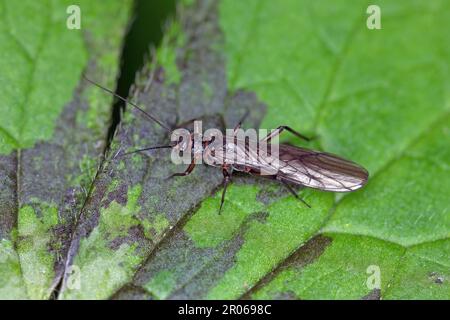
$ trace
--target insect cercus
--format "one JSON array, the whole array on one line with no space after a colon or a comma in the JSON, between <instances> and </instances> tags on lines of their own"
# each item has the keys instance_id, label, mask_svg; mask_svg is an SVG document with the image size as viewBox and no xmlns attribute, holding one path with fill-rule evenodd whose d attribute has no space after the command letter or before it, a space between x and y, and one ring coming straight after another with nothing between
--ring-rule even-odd
<instances>
[{"instance_id":1,"label":"insect cercus","mask_svg":"<svg viewBox=\"0 0 450 320\"><path fill-rule=\"evenodd\" d=\"M364 186L368 179L368 171L360 165L332 154L284 144L277 145L276 154L267 148L261 148L261 144L266 144L271 149L270 141L285 130L304 140L309 141L309 138L287 126L280 126L258 141L237 137L243 118L225 139L219 140L215 139L213 144L211 139L202 140L199 147L195 142L195 136L193 132L188 134L188 139L174 140L170 145L154 146L136 150L122 154L123 155L150 150L169 148L181 153L189 151L190 159L188 167L184 172L174 173L170 177L189 175L201 159L209 159L206 164L221 167L223 175L223 189L219 211L219 214L222 209L228 184L229 184L233 170L261 176L279 181L298 199L303 202L306 206L311 207L304 200L299 197L290 184L328 191L337 192L352 192ZM134 103L122 97L110 90L85 77L87 81L115 96L138 110L149 119L168 131L172 131L170 127L157 119Z\"/></svg>"}]
</instances>

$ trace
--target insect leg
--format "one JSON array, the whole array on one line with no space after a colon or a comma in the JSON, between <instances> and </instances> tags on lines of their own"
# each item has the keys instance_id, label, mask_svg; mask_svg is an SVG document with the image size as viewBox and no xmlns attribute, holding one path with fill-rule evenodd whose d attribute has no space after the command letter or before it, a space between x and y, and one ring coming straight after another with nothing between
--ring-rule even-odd
<instances>
[{"instance_id":1,"label":"insect leg","mask_svg":"<svg viewBox=\"0 0 450 320\"><path fill-rule=\"evenodd\" d=\"M179 173L175 173L169 176L167 179L169 179L176 176L186 176L190 174L192 172L196 165L194 160L192 160L192 161L188 167L184 172Z\"/></svg>"},{"instance_id":2,"label":"insect leg","mask_svg":"<svg viewBox=\"0 0 450 320\"><path fill-rule=\"evenodd\" d=\"M223 177L224 175L223 184L223 189L220 206L219 210L219 214L221 214L222 208L224 203L227 187L231 179L231 175L230 174L226 168L224 168L223 171Z\"/></svg>"},{"instance_id":3,"label":"insect leg","mask_svg":"<svg viewBox=\"0 0 450 320\"><path fill-rule=\"evenodd\" d=\"M184 128L187 127L187 126L192 124L196 121L200 120L200 118L193 118L195 119L191 119L181 123L177 125L176 125L174 129Z\"/></svg>"},{"instance_id":4,"label":"insect leg","mask_svg":"<svg viewBox=\"0 0 450 320\"><path fill-rule=\"evenodd\" d=\"M102 155L100 158L100 163L95 163L94 165L87 168L83 168L85 169L89 172L94 169L97 168L97 170L101 167L103 163L108 163L113 162L117 160L120 160L120 158L125 156L146 151L158 149L166 149L174 147L169 145L164 145L162 146L153 146L140 149L133 150L133 151L122 153L120 147L119 149L112 157L111 159L107 159Z\"/></svg>"},{"instance_id":5,"label":"insect leg","mask_svg":"<svg viewBox=\"0 0 450 320\"><path fill-rule=\"evenodd\" d=\"M298 195L295 191L289 184L282 180L278 179L277 180L279 181L286 187L293 196L302 202L309 208L311 208L311 206L305 201L300 197Z\"/></svg>"},{"instance_id":6,"label":"insect leg","mask_svg":"<svg viewBox=\"0 0 450 320\"><path fill-rule=\"evenodd\" d=\"M134 150L133 151L120 154L115 155L121 157L128 155L136 153L139 153L145 151L159 149L165 149L174 147L170 145L165 145L163 146L156 146L148 147L140 149Z\"/></svg>"},{"instance_id":7,"label":"insect leg","mask_svg":"<svg viewBox=\"0 0 450 320\"><path fill-rule=\"evenodd\" d=\"M239 121L237 125L235 126L234 130L233 135L235 135L237 131L241 128L242 124L249 114L249 110L246 111L246 112Z\"/></svg>"},{"instance_id":8,"label":"insect leg","mask_svg":"<svg viewBox=\"0 0 450 320\"><path fill-rule=\"evenodd\" d=\"M241 127L242 123L240 121L235 127L233 132L233 136L237 134L236 133Z\"/></svg>"},{"instance_id":9,"label":"insect leg","mask_svg":"<svg viewBox=\"0 0 450 320\"><path fill-rule=\"evenodd\" d=\"M265 141L269 142L270 140L276 136L281 134L282 131L286 130L300 138L306 141L311 141L312 139L303 135L289 127L290 126L279 126L278 128L270 133L264 138L261 140L259 141L261 142L265 142Z\"/></svg>"}]
</instances>

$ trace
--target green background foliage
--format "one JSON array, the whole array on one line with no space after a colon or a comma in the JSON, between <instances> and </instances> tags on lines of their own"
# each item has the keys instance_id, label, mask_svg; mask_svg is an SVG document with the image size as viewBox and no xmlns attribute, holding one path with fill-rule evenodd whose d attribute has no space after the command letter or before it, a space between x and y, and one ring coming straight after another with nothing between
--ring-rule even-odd
<instances>
[{"instance_id":1,"label":"green background foliage","mask_svg":"<svg viewBox=\"0 0 450 320\"><path fill-rule=\"evenodd\" d=\"M300 194L313 208L308 208L273 183L238 177L229 188L223 212L217 215L222 190L212 193L211 188L219 185L208 169L199 169L183 181L178 180L156 192L150 178L161 171L157 156L149 155L147 161L138 156L127 162L109 165L94 183L85 206L77 214L80 218L68 257L81 271L82 289L67 289L65 276L59 299L124 298L303 299L450 299L450 213L448 208L450 148L450 72L450 6L448 1L380 1L382 30L369 30L366 26L368 1L222 0L184 2L156 52L156 61L148 61L136 83L134 97L167 120L171 102L183 118L198 114L193 102L206 106L201 112L206 113L217 104L227 104L226 111L240 108L245 99L241 95L249 94L268 108L260 127L269 128L286 125L319 138L306 146L334 153L362 164L370 173L369 183L362 190L340 195L312 190L301 190ZM78 36L51 37L43 35L27 40L31 33L9 27L3 19L0 45L9 44L1 53L11 60L0 59L1 74L0 84L7 85L0 111L14 121L2 121L0 153L8 153L17 148L30 148L35 142L51 138L56 118L73 93L90 53ZM37 244L45 257L49 230L59 223L55 215L58 209L48 205L43 217L36 219L31 207L22 206L21 235ZM122 147L140 146L159 136L128 111L121 129L113 141L109 158ZM22 297L19 282L39 276L25 272L11 261L17 247L5 238L0 253L0 274L15 274L11 281L0 284L2 296ZM52 277L28 286L28 298L48 298L42 292ZM68 55L60 55L60 37L75 49ZM41 115L29 125L23 111L40 110ZM380 272L381 281L379 289L370 286L374 268ZM58 84L48 85L46 74L52 74L60 70ZM297 140L283 132L281 141L299 145ZM36 263L51 273L53 261ZM210 189L200 189L201 178L208 179ZM149 73L157 79L152 88L148 89ZM29 73L43 77L42 81L30 80ZM37 63L32 63L40 45L42 50ZM142 178L128 177L143 171ZM104 124L94 121L92 126L101 128ZM100 24L112 23L107 16Z\"/></svg>"},{"instance_id":2,"label":"green background foliage","mask_svg":"<svg viewBox=\"0 0 450 320\"><path fill-rule=\"evenodd\" d=\"M11 1L1 1L1 8L2 17L1 22L0 49L2 53L1 64L2 75L0 79L2 90L2 122L0 138L0 152L7 155L12 149L32 147L37 140L46 140L50 138L58 116L65 104L70 101L74 88L78 82L83 68L87 62L87 54L80 32L74 32L68 33L65 25L66 15L64 10L67 6L53 6L53 1L28 3ZM60 48L70 48L62 56Z\"/></svg>"}]
</instances>

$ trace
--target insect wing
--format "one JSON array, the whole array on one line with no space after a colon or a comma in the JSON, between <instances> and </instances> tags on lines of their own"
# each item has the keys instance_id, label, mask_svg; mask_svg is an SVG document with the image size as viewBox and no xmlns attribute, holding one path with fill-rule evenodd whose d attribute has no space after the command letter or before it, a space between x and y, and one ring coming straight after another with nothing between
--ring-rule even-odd
<instances>
[{"instance_id":1,"label":"insect wing","mask_svg":"<svg viewBox=\"0 0 450 320\"><path fill-rule=\"evenodd\" d=\"M258 142L252 140L248 141L235 139L233 143L227 143L224 148L223 159L225 163L232 164L234 169L240 171L246 171L250 168L250 171L259 175L273 176L277 174L279 167L279 160L269 155L258 147Z\"/></svg>"},{"instance_id":2,"label":"insect wing","mask_svg":"<svg viewBox=\"0 0 450 320\"><path fill-rule=\"evenodd\" d=\"M356 190L362 187L367 182L368 176L367 170L355 163L341 158L332 154L286 145L279 145L279 154L280 166L278 174L278 178L290 182L303 185L309 187L328 191L341 192L347 192Z\"/></svg>"}]
</instances>

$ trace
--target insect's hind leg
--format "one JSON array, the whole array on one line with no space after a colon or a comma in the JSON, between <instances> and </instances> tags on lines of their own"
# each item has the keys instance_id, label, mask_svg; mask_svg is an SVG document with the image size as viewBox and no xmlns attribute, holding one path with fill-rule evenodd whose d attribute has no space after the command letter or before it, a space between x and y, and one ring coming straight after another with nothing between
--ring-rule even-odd
<instances>
[{"instance_id":1,"label":"insect's hind leg","mask_svg":"<svg viewBox=\"0 0 450 320\"><path fill-rule=\"evenodd\" d=\"M279 126L279 127L270 133L264 138L259 141L262 142L270 142L271 139L279 135L285 130L306 141L310 142L313 138L306 137L306 136L296 131L290 127L288 126Z\"/></svg>"},{"instance_id":2,"label":"insect's hind leg","mask_svg":"<svg viewBox=\"0 0 450 320\"><path fill-rule=\"evenodd\" d=\"M309 208L311 208L311 207L306 201L301 198L289 184L282 180L278 179L277 180L279 181L285 186L294 197L303 203Z\"/></svg>"}]
</instances>

